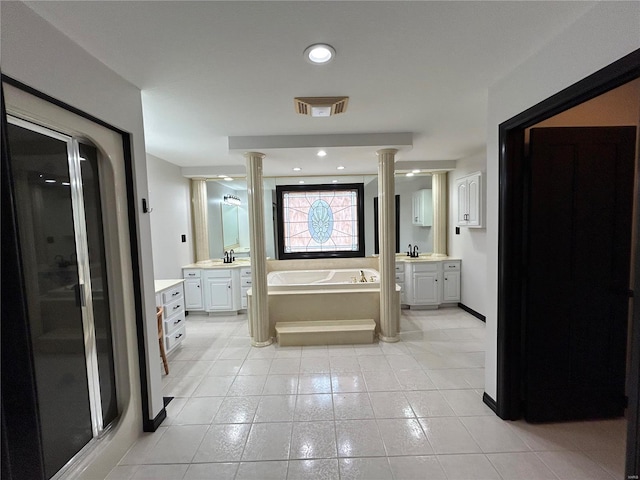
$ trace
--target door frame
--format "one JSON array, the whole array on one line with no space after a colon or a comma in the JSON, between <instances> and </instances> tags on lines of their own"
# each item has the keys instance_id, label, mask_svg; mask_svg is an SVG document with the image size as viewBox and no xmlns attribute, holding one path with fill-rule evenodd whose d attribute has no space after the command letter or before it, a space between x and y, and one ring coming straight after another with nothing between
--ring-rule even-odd
<instances>
[{"instance_id":1,"label":"door frame","mask_svg":"<svg viewBox=\"0 0 640 480\"><path fill-rule=\"evenodd\" d=\"M522 343L525 302L524 289L526 243L528 239L522 214L528 200L525 180L524 145L525 129L566 110L640 77L640 49L631 53L499 125L499 175L498 282L497 349L497 397L494 404L485 394L485 402L491 406L502 419L514 420L522 417L522 395L520 387L522 378L524 348ZM638 378L640 374L640 304L636 301L633 307L631 368L629 374L629 404L627 446L627 474L637 474L640 460L640 443L638 438L640 395ZM634 298L640 299L640 245L637 228L632 241L632 248L635 252L635 275ZM635 216L636 225L640 225L640 209L636 209ZM638 198L638 179L634 198Z\"/></svg>"}]
</instances>

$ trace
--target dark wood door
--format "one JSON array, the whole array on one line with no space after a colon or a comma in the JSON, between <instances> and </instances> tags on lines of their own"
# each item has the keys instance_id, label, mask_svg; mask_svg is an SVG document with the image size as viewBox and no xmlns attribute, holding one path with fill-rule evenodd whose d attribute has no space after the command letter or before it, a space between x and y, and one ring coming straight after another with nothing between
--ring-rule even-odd
<instances>
[{"instance_id":1,"label":"dark wood door","mask_svg":"<svg viewBox=\"0 0 640 480\"><path fill-rule=\"evenodd\" d=\"M623 415L625 404L625 364L629 298L629 283L634 172L635 127L590 127L586 128L548 128L532 129L530 139L530 173L528 215L524 237L528 242L524 337L525 345L524 406L525 418L532 422L614 417Z\"/></svg>"}]
</instances>

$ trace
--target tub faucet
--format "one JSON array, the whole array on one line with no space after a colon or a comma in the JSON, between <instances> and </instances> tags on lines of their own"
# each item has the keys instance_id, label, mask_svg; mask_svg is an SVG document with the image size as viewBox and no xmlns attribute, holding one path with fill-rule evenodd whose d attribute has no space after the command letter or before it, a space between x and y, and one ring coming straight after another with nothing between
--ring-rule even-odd
<instances>
[{"instance_id":1,"label":"tub faucet","mask_svg":"<svg viewBox=\"0 0 640 480\"><path fill-rule=\"evenodd\" d=\"M415 258L417 258L419 255L418 250L418 246L416 245L414 245L412 254L411 256Z\"/></svg>"},{"instance_id":2,"label":"tub faucet","mask_svg":"<svg viewBox=\"0 0 640 480\"><path fill-rule=\"evenodd\" d=\"M360 282L367 282L366 276L364 274L363 270L360 270Z\"/></svg>"}]
</instances>

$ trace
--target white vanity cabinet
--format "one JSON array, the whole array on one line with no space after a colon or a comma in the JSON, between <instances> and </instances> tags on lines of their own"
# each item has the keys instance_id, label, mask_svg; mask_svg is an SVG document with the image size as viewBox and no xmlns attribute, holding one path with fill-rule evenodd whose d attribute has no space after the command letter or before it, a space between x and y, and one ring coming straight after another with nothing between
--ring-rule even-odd
<instances>
[{"instance_id":1,"label":"white vanity cabinet","mask_svg":"<svg viewBox=\"0 0 640 480\"><path fill-rule=\"evenodd\" d=\"M248 310L248 299L247 292L251 287L251 268L242 268L240 271L241 300L241 309Z\"/></svg>"},{"instance_id":2,"label":"white vanity cabinet","mask_svg":"<svg viewBox=\"0 0 640 480\"><path fill-rule=\"evenodd\" d=\"M413 193L412 200L412 224L418 226L431 226L433 221L433 208L432 189L422 189Z\"/></svg>"},{"instance_id":3,"label":"white vanity cabinet","mask_svg":"<svg viewBox=\"0 0 640 480\"><path fill-rule=\"evenodd\" d=\"M408 272L405 272L405 279L408 275L412 286L408 289L409 297L409 305L423 306L437 306L440 302L440 289L438 281L440 276L440 262L413 262L406 265Z\"/></svg>"},{"instance_id":4,"label":"white vanity cabinet","mask_svg":"<svg viewBox=\"0 0 640 480\"><path fill-rule=\"evenodd\" d=\"M200 311L209 313L236 312L241 309L240 268L231 268L183 268L186 309L191 312L196 312Z\"/></svg>"},{"instance_id":5,"label":"white vanity cabinet","mask_svg":"<svg viewBox=\"0 0 640 480\"><path fill-rule=\"evenodd\" d=\"M443 275L442 298L442 303L456 303L460 302L460 274L461 276L460 268L461 266L460 261L445 261L443 264Z\"/></svg>"},{"instance_id":6,"label":"white vanity cabinet","mask_svg":"<svg viewBox=\"0 0 640 480\"><path fill-rule=\"evenodd\" d=\"M203 311L204 307L203 292L201 276L201 270L197 269L186 269L183 271L184 281L185 309L189 311Z\"/></svg>"},{"instance_id":7,"label":"white vanity cabinet","mask_svg":"<svg viewBox=\"0 0 640 480\"><path fill-rule=\"evenodd\" d=\"M404 293L400 302L411 307L437 308L444 304L456 304L460 302L460 291L461 260L442 260L430 260L422 261L418 260L396 261L396 279L398 278L399 264L404 271L404 283L403 287Z\"/></svg>"},{"instance_id":8,"label":"white vanity cabinet","mask_svg":"<svg viewBox=\"0 0 640 480\"><path fill-rule=\"evenodd\" d=\"M165 348L167 353L171 351L175 348L184 340L186 333L185 299L182 278L175 280L156 280L155 284L156 296L156 305L163 308L162 320L163 324L163 337L165 344Z\"/></svg>"},{"instance_id":9,"label":"white vanity cabinet","mask_svg":"<svg viewBox=\"0 0 640 480\"><path fill-rule=\"evenodd\" d=\"M482 172L475 173L458 179L455 183L457 202L457 209L456 224L459 226L473 227L478 228L483 226L482 211L482 200L483 196L482 187Z\"/></svg>"},{"instance_id":10,"label":"white vanity cabinet","mask_svg":"<svg viewBox=\"0 0 640 480\"><path fill-rule=\"evenodd\" d=\"M405 281L405 262L396 262L395 267L395 281L397 285L401 287L400 300L400 304L403 305L408 304L407 299Z\"/></svg>"},{"instance_id":11,"label":"white vanity cabinet","mask_svg":"<svg viewBox=\"0 0 640 480\"><path fill-rule=\"evenodd\" d=\"M231 269L212 269L203 271L205 291L204 293L205 305L206 312L225 311L233 310L232 274Z\"/></svg>"}]
</instances>

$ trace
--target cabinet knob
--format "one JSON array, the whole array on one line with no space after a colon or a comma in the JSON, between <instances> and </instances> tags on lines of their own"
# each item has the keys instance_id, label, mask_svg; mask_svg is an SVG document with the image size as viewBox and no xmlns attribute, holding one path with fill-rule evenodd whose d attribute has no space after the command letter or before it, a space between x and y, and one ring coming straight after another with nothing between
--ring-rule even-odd
<instances>
[{"instance_id":1,"label":"cabinet knob","mask_svg":"<svg viewBox=\"0 0 640 480\"><path fill-rule=\"evenodd\" d=\"M173 293L172 296L174 296L179 295L179 291L177 291Z\"/></svg>"},{"instance_id":2,"label":"cabinet knob","mask_svg":"<svg viewBox=\"0 0 640 480\"><path fill-rule=\"evenodd\" d=\"M173 310L179 309L181 306L182 305L177 305L173 307Z\"/></svg>"},{"instance_id":3,"label":"cabinet knob","mask_svg":"<svg viewBox=\"0 0 640 480\"><path fill-rule=\"evenodd\" d=\"M200 288L200 285L198 283L197 288Z\"/></svg>"}]
</instances>

